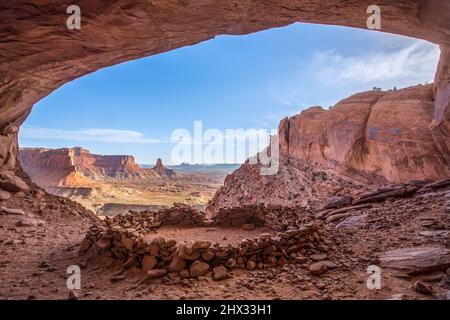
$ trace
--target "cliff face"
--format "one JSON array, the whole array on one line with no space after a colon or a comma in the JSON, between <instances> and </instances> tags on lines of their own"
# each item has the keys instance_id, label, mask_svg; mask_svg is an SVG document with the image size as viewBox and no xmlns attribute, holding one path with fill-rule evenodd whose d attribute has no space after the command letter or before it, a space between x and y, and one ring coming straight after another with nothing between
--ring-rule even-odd
<instances>
[{"instance_id":1,"label":"cliff face","mask_svg":"<svg viewBox=\"0 0 450 320\"><path fill-rule=\"evenodd\" d=\"M290 206L308 205L319 206L318 200L340 193L348 184L378 185L391 182L407 182L413 180L436 180L450 177L449 153L433 139L433 129L432 125L434 105L433 85L421 85L405 89L385 92L375 91L359 93L341 101L329 110L325 110L320 107L313 107L302 112L298 115L282 120L279 127L280 169L277 174L270 176L262 176L258 166L247 163L226 178L223 188L219 189L207 208L209 217L215 217L220 210L225 210L247 205L271 205ZM352 183L341 179L351 179Z\"/></svg>"},{"instance_id":2,"label":"cliff face","mask_svg":"<svg viewBox=\"0 0 450 320\"><path fill-rule=\"evenodd\" d=\"M47 149L39 148L25 148L20 150L20 157L23 169L31 176L33 181L44 187L54 187L64 185L75 185L79 182L87 182L88 179L102 179L110 177L115 178L126 178L139 177L141 174L141 170L134 160L132 156L107 156L92 154L87 150L80 148Z\"/></svg>"},{"instance_id":3,"label":"cliff face","mask_svg":"<svg viewBox=\"0 0 450 320\"><path fill-rule=\"evenodd\" d=\"M80 172L84 175L95 179L107 177L120 178L130 178L140 176L141 172L140 168L135 162L134 157L129 155L102 155L92 154L87 150L80 148L69 149L69 154L75 167L76 171Z\"/></svg>"},{"instance_id":4,"label":"cliff face","mask_svg":"<svg viewBox=\"0 0 450 320\"><path fill-rule=\"evenodd\" d=\"M433 117L434 98L432 85L421 85L397 91L382 92L372 91L357 94L341 101L329 110L325 110L320 107L314 107L304 111L296 116L282 120L279 127L280 151L283 155L297 159L318 163L326 167L336 169L338 173L355 175L355 173L368 174L381 177L393 182L427 179L433 180L450 176L450 164L447 160L448 154L442 152L434 140L430 127Z\"/></svg>"},{"instance_id":5,"label":"cliff face","mask_svg":"<svg viewBox=\"0 0 450 320\"><path fill-rule=\"evenodd\" d=\"M434 117L431 126L434 138L436 142L437 146L448 162L450 162L450 46L441 46L441 55L434 81L435 85L434 89L435 101Z\"/></svg>"}]
</instances>

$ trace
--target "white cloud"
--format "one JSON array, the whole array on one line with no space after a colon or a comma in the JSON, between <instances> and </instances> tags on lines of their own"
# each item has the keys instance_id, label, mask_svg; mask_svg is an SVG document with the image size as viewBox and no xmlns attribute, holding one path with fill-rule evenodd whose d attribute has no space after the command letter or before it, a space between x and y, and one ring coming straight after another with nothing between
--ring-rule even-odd
<instances>
[{"instance_id":1,"label":"white cloud","mask_svg":"<svg viewBox=\"0 0 450 320\"><path fill-rule=\"evenodd\" d=\"M149 138L139 132L128 130L106 129L99 129L95 128L91 129L69 130L52 129L32 126L23 126L20 131L20 137L27 139L58 140L69 141L92 142L112 143L135 144L153 144L162 142L161 140Z\"/></svg>"},{"instance_id":2,"label":"white cloud","mask_svg":"<svg viewBox=\"0 0 450 320\"><path fill-rule=\"evenodd\" d=\"M319 79L328 83L334 83L343 81L348 83L357 82L369 83L374 82L397 82L400 86L417 84L432 80L433 78L440 52L438 46L424 41L415 41L415 42L394 52L381 52L371 53L361 56L344 56L336 51L316 52L313 57L312 68Z\"/></svg>"},{"instance_id":3,"label":"white cloud","mask_svg":"<svg viewBox=\"0 0 450 320\"><path fill-rule=\"evenodd\" d=\"M294 64L291 72L276 80L268 85L268 96L276 102L282 108L301 110L311 106L321 105L325 108L354 93L370 90L374 87L381 87L384 91L395 87L402 88L433 81L439 58L440 51L437 45L421 40L381 35L366 52L344 53L336 50L315 52L308 59L302 58ZM282 110L286 116L289 113Z\"/></svg>"}]
</instances>

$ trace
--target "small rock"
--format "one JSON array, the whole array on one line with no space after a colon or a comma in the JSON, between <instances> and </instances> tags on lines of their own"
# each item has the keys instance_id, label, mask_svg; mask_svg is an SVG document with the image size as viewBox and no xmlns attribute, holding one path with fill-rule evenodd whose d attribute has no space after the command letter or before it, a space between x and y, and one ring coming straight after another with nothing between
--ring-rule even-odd
<instances>
[{"instance_id":1,"label":"small rock","mask_svg":"<svg viewBox=\"0 0 450 320\"><path fill-rule=\"evenodd\" d=\"M6 191L0 190L0 200L2 201L10 199L11 197L10 193Z\"/></svg>"},{"instance_id":2,"label":"small rock","mask_svg":"<svg viewBox=\"0 0 450 320\"><path fill-rule=\"evenodd\" d=\"M40 220L36 219L28 218L22 218L16 222L16 226L19 227L32 227L36 228L36 227L45 225L45 221Z\"/></svg>"},{"instance_id":3,"label":"small rock","mask_svg":"<svg viewBox=\"0 0 450 320\"><path fill-rule=\"evenodd\" d=\"M326 267L328 268L326 269L333 269L338 268L338 265L337 264L333 262L328 260L321 261L322 264Z\"/></svg>"},{"instance_id":4,"label":"small rock","mask_svg":"<svg viewBox=\"0 0 450 320\"><path fill-rule=\"evenodd\" d=\"M255 262L250 260L250 261L247 262L247 269L251 271L255 269L256 269L257 265Z\"/></svg>"},{"instance_id":5,"label":"small rock","mask_svg":"<svg viewBox=\"0 0 450 320\"><path fill-rule=\"evenodd\" d=\"M212 245L211 242L207 241L197 240L199 241L194 242L193 246L191 247L195 250L204 250L208 249Z\"/></svg>"},{"instance_id":6,"label":"small rock","mask_svg":"<svg viewBox=\"0 0 450 320\"><path fill-rule=\"evenodd\" d=\"M418 292L425 295L433 295L433 292L431 287L426 285L423 283L419 281L416 281L413 285L413 289Z\"/></svg>"},{"instance_id":7,"label":"small rock","mask_svg":"<svg viewBox=\"0 0 450 320\"><path fill-rule=\"evenodd\" d=\"M190 266L189 271L191 277L196 277L204 275L208 272L209 268L209 264L197 260Z\"/></svg>"},{"instance_id":8,"label":"small rock","mask_svg":"<svg viewBox=\"0 0 450 320\"><path fill-rule=\"evenodd\" d=\"M283 256L281 257L280 257L278 261L278 265L281 266L281 267L286 265L287 263L287 259Z\"/></svg>"},{"instance_id":9,"label":"small rock","mask_svg":"<svg viewBox=\"0 0 450 320\"><path fill-rule=\"evenodd\" d=\"M20 215L24 216L25 214L25 212L24 211L20 209L16 209L8 208L2 206L1 208L0 206L0 211L5 214L12 215Z\"/></svg>"},{"instance_id":10,"label":"small rock","mask_svg":"<svg viewBox=\"0 0 450 320\"><path fill-rule=\"evenodd\" d=\"M179 273L179 274L181 278L186 279L190 277L189 272L189 270L187 269L183 270Z\"/></svg>"},{"instance_id":11,"label":"small rock","mask_svg":"<svg viewBox=\"0 0 450 320\"><path fill-rule=\"evenodd\" d=\"M164 269L152 269L154 270L149 270L147 273L147 277L150 278L157 278L162 277L168 274L168 270Z\"/></svg>"},{"instance_id":12,"label":"small rock","mask_svg":"<svg viewBox=\"0 0 450 320\"><path fill-rule=\"evenodd\" d=\"M309 267L310 272L314 274L315 275L320 275L326 272L329 269L322 263L324 262L318 262L311 264Z\"/></svg>"},{"instance_id":13,"label":"small rock","mask_svg":"<svg viewBox=\"0 0 450 320\"><path fill-rule=\"evenodd\" d=\"M308 258L300 254L301 255L297 255L295 258L295 261L300 263L304 263L308 261Z\"/></svg>"},{"instance_id":14,"label":"small rock","mask_svg":"<svg viewBox=\"0 0 450 320\"><path fill-rule=\"evenodd\" d=\"M325 254L314 254L309 257L314 261L321 261L326 260L328 256Z\"/></svg>"},{"instance_id":15,"label":"small rock","mask_svg":"<svg viewBox=\"0 0 450 320\"><path fill-rule=\"evenodd\" d=\"M148 255L147 255L143 257L142 264L142 268L144 271L148 271L154 269L156 266L158 262L156 258L156 257Z\"/></svg>"},{"instance_id":16,"label":"small rock","mask_svg":"<svg viewBox=\"0 0 450 320\"><path fill-rule=\"evenodd\" d=\"M218 281L223 280L227 278L227 269L223 266L218 266L213 269L213 280Z\"/></svg>"},{"instance_id":17,"label":"small rock","mask_svg":"<svg viewBox=\"0 0 450 320\"><path fill-rule=\"evenodd\" d=\"M114 283L125 279L125 275L115 275L117 276L113 276L111 279L111 283L112 282Z\"/></svg>"},{"instance_id":18,"label":"small rock","mask_svg":"<svg viewBox=\"0 0 450 320\"><path fill-rule=\"evenodd\" d=\"M208 250L204 252L201 255L202 259L206 261L209 261L213 259L215 254L210 250Z\"/></svg>"},{"instance_id":19,"label":"small rock","mask_svg":"<svg viewBox=\"0 0 450 320\"><path fill-rule=\"evenodd\" d=\"M185 269L186 267L186 261L175 255L172 260L169 266L169 271L174 272L179 272Z\"/></svg>"},{"instance_id":20,"label":"small rock","mask_svg":"<svg viewBox=\"0 0 450 320\"><path fill-rule=\"evenodd\" d=\"M68 300L77 300L79 299L79 295L73 290L70 290L68 295L68 297L69 295Z\"/></svg>"}]
</instances>

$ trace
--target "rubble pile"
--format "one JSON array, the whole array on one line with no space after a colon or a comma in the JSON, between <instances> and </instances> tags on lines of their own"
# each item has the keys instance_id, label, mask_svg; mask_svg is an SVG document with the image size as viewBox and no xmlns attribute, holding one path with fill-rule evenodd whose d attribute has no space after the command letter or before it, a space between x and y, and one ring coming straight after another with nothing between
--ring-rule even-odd
<instances>
[{"instance_id":1,"label":"rubble pile","mask_svg":"<svg viewBox=\"0 0 450 320\"><path fill-rule=\"evenodd\" d=\"M138 232L147 232L158 228L164 225L196 226L202 226L206 224L204 214L197 209L187 205L175 203L171 208L164 208L156 211L150 210L140 212L135 210L130 210L129 212L112 217L105 217L104 223L109 227L122 226L125 228L133 228Z\"/></svg>"},{"instance_id":2,"label":"rubble pile","mask_svg":"<svg viewBox=\"0 0 450 320\"><path fill-rule=\"evenodd\" d=\"M116 225L113 226L103 221L97 225L92 226L83 241L80 249L82 253L89 252L99 255L104 254L122 263L124 269L135 267L142 269L149 278L164 276L169 273L176 273L183 278L196 277L206 275L211 269L213 278L223 279L224 268L245 268L249 270L261 269L268 265L273 266L281 266L285 264L291 259L301 256L313 254L320 245L323 239L318 224L308 224L299 228L280 233L264 233L252 239L245 239L236 244L223 244L200 240L192 242L183 242L154 235L140 232L134 228Z\"/></svg>"},{"instance_id":3,"label":"rubble pile","mask_svg":"<svg viewBox=\"0 0 450 320\"><path fill-rule=\"evenodd\" d=\"M219 210L214 220L214 224L219 225L224 225L237 227L247 224L252 224L256 226L265 226L276 231L282 231L286 230L290 227L298 227L311 221L313 217L309 209L299 206L290 207L255 205L250 205L237 208L224 208Z\"/></svg>"}]
</instances>

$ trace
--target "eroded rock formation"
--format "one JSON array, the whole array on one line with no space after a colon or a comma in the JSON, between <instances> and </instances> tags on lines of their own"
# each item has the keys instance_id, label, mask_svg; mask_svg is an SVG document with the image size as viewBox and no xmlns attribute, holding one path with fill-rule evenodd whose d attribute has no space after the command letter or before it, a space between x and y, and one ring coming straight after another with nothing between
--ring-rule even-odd
<instances>
[{"instance_id":1,"label":"eroded rock formation","mask_svg":"<svg viewBox=\"0 0 450 320\"><path fill-rule=\"evenodd\" d=\"M155 172L161 177L166 178L171 178L175 176L175 172L172 170L168 169L163 165L162 160L163 159L158 158L156 164L152 169Z\"/></svg>"},{"instance_id":2,"label":"eroded rock formation","mask_svg":"<svg viewBox=\"0 0 450 320\"><path fill-rule=\"evenodd\" d=\"M392 182L406 182L410 180L434 180L450 176L450 164L447 160L449 153L444 151L434 140L430 127L433 117L434 101L432 85L421 85L397 91L379 92L375 91L359 93L341 101L329 110L325 110L320 107L313 107L293 117L284 119L280 125L279 132L281 153L292 158L318 163L328 168L334 168L340 173L356 176L360 173L368 173L383 177Z\"/></svg>"},{"instance_id":3,"label":"eroded rock formation","mask_svg":"<svg viewBox=\"0 0 450 320\"><path fill-rule=\"evenodd\" d=\"M76 3L81 7L82 25L81 30L70 30L66 27L67 5L64 1L41 1L37 4L25 1L0 4L0 116L0 166L6 169L19 169L17 137L18 128L26 118L35 103L68 81L107 66L133 59L159 53L206 40L221 34L244 34L301 21L305 22L329 24L366 28L367 10L372 1L350 1L336 0L324 2L319 0L235 1L216 0L198 1L177 1L81 0ZM448 49L450 45L450 2L446 0L403 0L377 2L382 11L382 31L411 36L427 40L441 45L442 53L441 63L436 76L438 80L435 90L437 99L434 116L434 137L442 151L448 148Z\"/></svg>"},{"instance_id":4,"label":"eroded rock formation","mask_svg":"<svg viewBox=\"0 0 450 320\"><path fill-rule=\"evenodd\" d=\"M225 179L224 186L217 191L206 209L208 218L239 214L243 217L252 214L252 210L245 210L248 206L252 207L273 209L282 208L286 209L291 208L298 208L309 209L316 208L322 205L323 200L335 195L347 194L355 194L367 190L364 186L360 185L349 179L343 178L323 169L321 165L314 165L307 161L281 156L279 171L273 175L261 175L261 165L254 165L248 161Z\"/></svg>"},{"instance_id":5,"label":"eroded rock formation","mask_svg":"<svg viewBox=\"0 0 450 320\"><path fill-rule=\"evenodd\" d=\"M341 186L378 185L390 182L407 182L413 180L436 180L450 177L450 164L447 159L449 155L433 138L433 131L429 129L433 119L434 99L432 85L420 85L406 89L391 91L374 91L359 93L341 101L329 110L318 107L312 107L293 117L283 119L279 125L280 167L276 175L260 175L260 166L246 162L242 167L226 178L224 185L215 195L207 209L208 215L213 218L221 212L231 211L242 206L254 205L294 207L302 205L316 207L327 197L341 193L346 190ZM348 181L339 177L346 176Z\"/></svg>"},{"instance_id":6,"label":"eroded rock formation","mask_svg":"<svg viewBox=\"0 0 450 320\"><path fill-rule=\"evenodd\" d=\"M89 179L122 178L140 177L142 171L135 162L134 157L126 155L122 156L118 155L101 155L93 154L82 148L69 148L55 149L33 148L24 148L20 150L20 157L23 168L31 177L34 182L43 187L55 186L66 186L72 184L76 185Z\"/></svg>"}]
</instances>

